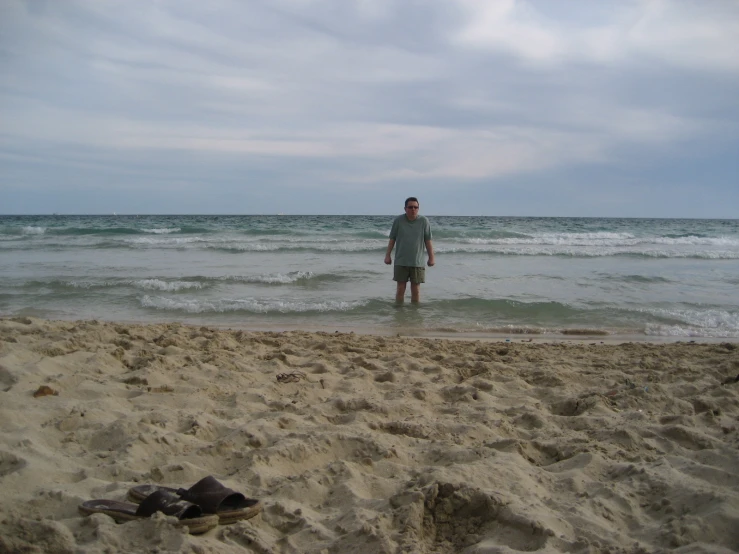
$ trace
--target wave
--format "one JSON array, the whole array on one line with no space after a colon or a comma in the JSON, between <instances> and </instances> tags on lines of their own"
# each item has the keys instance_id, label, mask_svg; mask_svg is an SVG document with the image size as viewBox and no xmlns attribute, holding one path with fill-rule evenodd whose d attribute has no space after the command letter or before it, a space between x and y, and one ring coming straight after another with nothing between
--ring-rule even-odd
<instances>
[{"instance_id":1,"label":"wave","mask_svg":"<svg viewBox=\"0 0 739 554\"><path fill-rule=\"evenodd\" d=\"M0 241L0 250L7 251L34 249L38 251L61 251L74 249L101 250L152 248L171 249L193 248L210 250L227 254L237 254L266 252L273 253L378 253L386 251L386 243L379 241L352 242L348 241L330 241L320 242L303 240L289 243L282 241L261 241L247 242L224 239L217 241L199 236L146 235L115 240L106 240L87 242L72 242L68 241L35 243L27 243L16 238L3 237ZM467 256L486 255L506 257L511 256L533 256L579 258L618 257L669 259L739 260L739 247L732 249L715 249L696 246L690 249L634 247L533 245L503 246L486 244L448 245L437 241L435 248L436 254L452 256L463 255Z\"/></svg>"},{"instance_id":2,"label":"wave","mask_svg":"<svg viewBox=\"0 0 739 554\"><path fill-rule=\"evenodd\" d=\"M657 284L664 284L670 283L674 282L670 279L660 276L628 275L618 275L602 273L598 273L598 276L603 279L611 281L615 281L628 283Z\"/></svg>"},{"instance_id":3,"label":"wave","mask_svg":"<svg viewBox=\"0 0 739 554\"><path fill-rule=\"evenodd\" d=\"M186 234L207 234L219 232L205 227L197 227L193 226L181 225L180 228L179 233Z\"/></svg>"},{"instance_id":4,"label":"wave","mask_svg":"<svg viewBox=\"0 0 739 554\"><path fill-rule=\"evenodd\" d=\"M712 246L735 247L739 247L739 238L724 236L714 237L710 237L695 235L689 235L678 237L658 237L645 242L653 242L657 244L678 245Z\"/></svg>"},{"instance_id":5,"label":"wave","mask_svg":"<svg viewBox=\"0 0 739 554\"><path fill-rule=\"evenodd\" d=\"M486 333L518 335L530 335L559 334L571 336L607 336L614 332L600 328L584 328L586 327L572 328L565 327L559 328L549 328L529 326L505 325L497 327L486 327L483 329L471 329L477 332L481 330Z\"/></svg>"},{"instance_id":6,"label":"wave","mask_svg":"<svg viewBox=\"0 0 739 554\"><path fill-rule=\"evenodd\" d=\"M168 237L164 238L154 237L148 237L138 237L124 240L123 242L127 245L161 246L180 246L184 244L188 244L202 242L208 240L198 236L190 237Z\"/></svg>"},{"instance_id":7,"label":"wave","mask_svg":"<svg viewBox=\"0 0 739 554\"><path fill-rule=\"evenodd\" d=\"M288 236L286 235L300 236L305 235L305 233L292 230L288 229L247 229L239 231L241 234L251 236Z\"/></svg>"},{"instance_id":8,"label":"wave","mask_svg":"<svg viewBox=\"0 0 739 554\"><path fill-rule=\"evenodd\" d=\"M255 284L277 285L303 283L310 281L319 281L338 280L336 276L328 274L317 275L311 271L293 271L295 272L265 274L246 276L229 276L216 278L221 281Z\"/></svg>"},{"instance_id":9,"label":"wave","mask_svg":"<svg viewBox=\"0 0 739 554\"><path fill-rule=\"evenodd\" d=\"M0 239L0 251L34 250L56 252L74 249L97 250L133 249L148 248L174 249L193 248L238 255L248 253L314 253L318 254L331 253L379 253L385 251L386 245L379 242L375 244L346 242L336 243L299 243L263 242L223 244L215 244L204 237L141 236L120 241L102 241L90 243L73 243L65 242L37 244L26 243L20 240L8 238ZM437 243L434 248L437 255L452 256L478 256L482 255L506 257L522 256L531 257L595 258L606 257L622 257L652 259L671 259L732 260L739 259L739 248L735 250L693 249L686 250L591 247L502 247L489 245L449 246Z\"/></svg>"},{"instance_id":10,"label":"wave","mask_svg":"<svg viewBox=\"0 0 739 554\"><path fill-rule=\"evenodd\" d=\"M199 276L187 277L188 280L195 280L200 282L212 284L217 283L233 283L275 285L288 285L295 284L299 285L316 284L327 282L337 282L353 279L352 271L348 271L342 274L330 273L315 273L312 271L294 271L284 273L278 272L253 275L228 275L211 277L209 276ZM361 275L366 275L366 272L357 272Z\"/></svg>"},{"instance_id":11,"label":"wave","mask_svg":"<svg viewBox=\"0 0 739 554\"><path fill-rule=\"evenodd\" d=\"M698 233L688 233L668 234L670 233L663 235L667 238L674 239L678 239L690 237L697 237L701 238L709 236L707 235L706 235Z\"/></svg>"},{"instance_id":12,"label":"wave","mask_svg":"<svg viewBox=\"0 0 739 554\"><path fill-rule=\"evenodd\" d=\"M453 316L457 314L463 315L466 322L475 321L478 329L488 332L502 332L522 334L545 333L576 334L596 334L633 332L637 328L642 333L653 336L739 337L739 311L713 306L647 307L628 308L603 305L588 307L579 307L552 301L548 302L526 302L504 299L468 298L433 302L425 305L430 310Z\"/></svg>"},{"instance_id":13,"label":"wave","mask_svg":"<svg viewBox=\"0 0 739 554\"><path fill-rule=\"evenodd\" d=\"M443 229L433 229L433 235L434 239L454 239L460 242L485 241L493 242L511 240L533 240L532 235L509 231L495 230L465 230Z\"/></svg>"},{"instance_id":14,"label":"wave","mask_svg":"<svg viewBox=\"0 0 739 554\"><path fill-rule=\"evenodd\" d=\"M130 287L146 290L152 290L173 292L202 289L215 286L220 283L237 283L263 285L305 285L344 281L353 277L348 274L317 274L311 271L294 271L283 273L269 273L253 275L195 276L187 276L174 279L155 277L136 279L102 279L98 280L80 279L74 279L64 280L60 279L27 281L22 284L23 288L36 290L46 288L61 290L80 289L84 290L103 289L118 287ZM365 271L360 274L365 275Z\"/></svg>"},{"instance_id":15,"label":"wave","mask_svg":"<svg viewBox=\"0 0 739 554\"><path fill-rule=\"evenodd\" d=\"M692 337L699 338L703 337L714 338L735 338L739 337L739 331L730 329L693 327L686 325L669 325L648 323L646 327L644 334L648 336L663 337Z\"/></svg>"},{"instance_id":16,"label":"wave","mask_svg":"<svg viewBox=\"0 0 739 554\"><path fill-rule=\"evenodd\" d=\"M381 239L387 241L389 237L390 230L389 228L384 231L374 230L376 231L368 231L350 232L351 236L359 238L372 239Z\"/></svg>"},{"instance_id":17,"label":"wave","mask_svg":"<svg viewBox=\"0 0 739 554\"><path fill-rule=\"evenodd\" d=\"M53 231L53 234L66 235L133 235L152 234L157 235L180 234L206 234L214 232L206 228L187 226L168 227L131 228L127 227L103 228L64 228Z\"/></svg>"},{"instance_id":18,"label":"wave","mask_svg":"<svg viewBox=\"0 0 739 554\"><path fill-rule=\"evenodd\" d=\"M710 237L694 235L638 237L630 233L597 232L595 233L551 233L526 236L500 238L480 237L469 237L461 236L456 242L469 244L514 246L519 245L544 246L568 246L589 247L593 246L612 247L627 247L656 245L665 246L698 246L739 247L739 238L726 236Z\"/></svg>"},{"instance_id":19,"label":"wave","mask_svg":"<svg viewBox=\"0 0 739 554\"><path fill-rule=\"evenodd\" d=\"M203 288L203 284L199 282L189 281L165 281L158 279L140 279L142 280L133 281L132 284L137 287L145 289L176 292L182 290L201 289Z\"/></svg>"},{"instance_id":20,"label":"wave","mask_svg":"<svg viewBox=\"0 0 739 554\"><path fill-rule=\"evenodd\" d=\"M160 310L202 314L211 313L239 312L258 313L264 314L271 313L287 314L291 313L332 312L346 312L366 304L366 301L346 301L330 300L322 302L250 299L226 299L206 300L187 298L189 299L176 299L164 297L155 297L146 295L139 300L142 307Z\"/></svg>"},{"instance_id":21,"label":"wave","mask_svg":"<svg viewBox=\"0 0 739 554\"><path fill-rule=\"evenodd\" d=\"M180 232L181 228L177 227L175 228L162 228L142 229L141 231L146 233L161 234L167 234Z\"/></svg>"},{"instance_id":22,"label":"wave","mask_svg":"<svg viewBox=\"0 0 739 554\"><path fill-rule=\"evenodd\" d=\"M540 256L586 258L605 257L670 258L717 259L739 259L739 250L694 250L690 251L613 248L578 248L568 247L564 248L540 247L514 248L503 248L490 246L484 247L448 247L435 245L434 251L438 254L449 254L453 255L462 254L489 254L503 256Z\"/></svg>"},{"instance_id":23,"label":"wave","mask_svg":"<svg viewBox=\"0 0 739 554\"><path fill-rule=\"evenodd\" d=\"M0 236L4 235L19 236L30 235L67 236L111 235L172 234L195 234L197 233L206 234L214 232L210 229L199 227L186 226L166 227L168 226L140 228L130 227L59 227L37 226L25 226L23 227L5 227L0 230Z\"/></svg>"},{"instance_id":24,"label":"wave","mask_svg":"<svg viewBox=\"0 0 739 554\"><path fill-rule=\"evenodd\" d=\"M538 302L526 302L509 299L486 299L475 297L455 299L439 300L426 305L432 310L447 313L453 313L457 312L465 315L465 317L482 315L489 319L492 315L497 319L504 318L527 318L532 315L540 319L552 318L553 320L571 317L583 311L574 307L556 301Z\"/></svg>"},{"instance_id":25,"label":"wave","mask_svg":"<svg viewBox=\"0 0 739 554\"><path fill-rule=\"evenodd\" d=\"M68 236L101 235L131 235L142 234L142 230L136 228L122 227L97 228L93 227L88 228L86 227L69 227L67 228L61 228L49 229L49 234Z\"/></svg>"},{"instance_id":26,"label":"wave","mask_svg":"<svg viewBox=\"0 0 739 554\"><path fill-rule=\"evenodd\" d=\"M62 280L56 279L45 281L35 280L25 281L22 285L23 288L35 290L46 288L61 290L72 289L82 289L86 290L119 286L123 282L119 280L104 281L74 280Z\"/></svg>"},{"instance_id":27,"label":"wave","mask_svg":"<svg viewBox=\"0 0 739 554\"><path fill-rule=\"evenodd\" d=\"M0 240L7 240L10 238L14 239L25 236L31 236L42 235L46 233L47 227L39 226L25 226L21 227L9 226L0 227Z\"/></svg>"},{"instance_id":28,"label":"wave","mask_svg":"<svg viewBox=\"0 0 739 554\"><path fill-rule=\"evenodd\" d=\"M36 289L49 288L59 290L79 289L83 290L106 289L118 287L132 287L147 290L155 290L173 292L203 288L208 284L195 280L167 280L156 278L148 278L146 279L117 279L89 280L79 279L61 280L57 279L46 281L33 280L24 282L22 286L27 289Z\"/></svg>"},{"instance_id":29,"label":"wave","mask_svg":"<svg viewBox=\"0 0 739 554\"><path fill-rule=\"evenodd\" d=\"M657 336L684 337L739 337L739 311L731 311L720 308L643 308L638 311L657 317L661 321L646 323L646 334Z\"/></svg>"},{"instance_id":30,"label":"wave","mask_svg":"<svg viewBox=\"0 0 739 554\"><path fill-rule=\"evenodd\" d=\"M25 235L37 235L44 234L47 228L38 226L26 226L21 229L21 233Z\"/></svg>"},{"instance_id":31,"label":"wave","mask_svg":"<svg viewBox=\"0 0 739 554\"><path fill-rule=\"evenodd\" d=\"M244 243L231 246L209 244L204 246L205 248L217 251L233 254L242 254L248 252L314 252L318 253L329 252L381 252L386 249L386 245L380 244L373 244L344 242L339 244L333 243L314 243L309 245L301 244L293 244L287 245L280 243L275 244L253 243Z\"/></svg>"},{"instance_id":32,"label":"wave","mask_svg":"<svg viewBox=\"0 0 739 554\"><path fill-rule=\"evenodd\" d=\"M232 283L255 284L275 285L298 284L305 284L309 282L328 282L344 280L350 277L333 274L317 274L311 271L293 271L293 272L250 275L199 276L186 277L188 282L193 281L203 284Z\"/></svg>"}]
</instances>

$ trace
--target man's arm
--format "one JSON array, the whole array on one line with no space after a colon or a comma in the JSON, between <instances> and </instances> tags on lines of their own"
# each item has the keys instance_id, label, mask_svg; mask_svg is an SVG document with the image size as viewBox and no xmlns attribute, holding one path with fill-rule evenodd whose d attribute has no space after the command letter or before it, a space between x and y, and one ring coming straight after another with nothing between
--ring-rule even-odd
<instances>
[{"instance_id":1,"label":"man's arm","mask_svg":"<svg viewBox=\"0 0 739 554\"><path fill-rule=\"evenodd\" d=\"M390 239L388 245L385 258L385 264L389 265L392 263L391 254L392 251L394 247L396 241L394 239Z\"/></svg>"},{"instance_id":2,"label":"man's arm","mask_svg":"<svg viewBox=\"0 0 739 554\"><path fill-rule=\"evenodd\" d=\"M435 264L435 259L432 242L430 239L425 241L425 244L428 255L428 266L434 266Z\"/></svg>"}]
</instances>

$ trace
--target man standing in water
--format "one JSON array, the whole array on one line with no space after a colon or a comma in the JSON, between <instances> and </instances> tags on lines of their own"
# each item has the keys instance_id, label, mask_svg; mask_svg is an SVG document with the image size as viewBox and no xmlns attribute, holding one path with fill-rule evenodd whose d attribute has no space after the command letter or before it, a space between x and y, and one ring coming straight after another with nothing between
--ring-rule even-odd
<instances>
[{"instance_id":1,"label":"man standing in water","mask_svg":"<svg viewBox=\"0 0 739 554\"><path fill-rule=\"evenodd\" d=\"M391 253L393 249L397 244L395 256L394 275L393 280L397 281L396 300L398 304L403 303L407 282L411 281L411 301L417 304L420 300L420 284L425 282L425 270L423 258L424 247L428 254L428 266L433 266L435 262L430 224L427 218L419 215L419 203L416 197L408 197L405 202L405 214L399 216L394 220L390 233L390 238L385 258L385 264L392 264Z\"/></svg>"}]
</instances>

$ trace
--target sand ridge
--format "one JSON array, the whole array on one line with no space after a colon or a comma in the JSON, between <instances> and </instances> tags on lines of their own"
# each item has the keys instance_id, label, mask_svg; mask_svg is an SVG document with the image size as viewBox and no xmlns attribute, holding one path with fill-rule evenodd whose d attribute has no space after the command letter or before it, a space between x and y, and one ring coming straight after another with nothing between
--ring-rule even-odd
<instances>
[{"instance_id":1,"label":"sand ridge","mask_svg":"<svg viewBox=\"0 0 739 554\"><path fill-rule=\"evenodd\" d=\"M259 332L169 324L139 325L90 321L60 322L17 317L0 323L0 551L65 553L120 552L392 553L593 552L728 552L739 547L739 349L736 344L646 343L604 344L475 341L359 335L351 333ZM79 516L76 505L91 498L124 499L131 485L152 482L175 486L190 485L210 473L230 487L265 502L260 516L196 536L186 535L163 516L119 525L105 515ZM58 393L33 397L41 385Z\"/></svg>"}]
</instances>

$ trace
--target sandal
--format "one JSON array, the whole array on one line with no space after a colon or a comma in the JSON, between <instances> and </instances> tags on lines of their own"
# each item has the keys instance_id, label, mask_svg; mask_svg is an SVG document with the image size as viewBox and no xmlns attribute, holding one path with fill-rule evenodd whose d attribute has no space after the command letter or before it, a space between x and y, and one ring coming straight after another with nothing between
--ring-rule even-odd
<instances>
[{"instance_id":1,"label":"sandal","mask_svg":"<svg viewBox=\"0 0 739 554\"><path fill-rule=\"evenodd\" d=\"M212 476L207 476L188 489L178 489L156 485L143 485L132 487L128 492L128 498L135 502L140 502L156 491L163 491L175 495L179 498L196 504L201 507L204 513L218 515L220 524L224 525L251 518L257 515L262 509L262 504L259 500L246 497L242 494L224 486Z\"/></svg>"},{"instance_id":2,"label":"sandal","mask_svg":"<svg viewBox=\"0 0 739 554\"><path fill-rule=\"evenodd\" d=\"M215 527L218 523L218 519L212 515L205 515L201 507L164 490L157 490L144 497L138 505L119 501L102 499L86 501L79 505L78 509L81 514L86 515L97 513L102 513L112 517L117 523L140 519L146 519L158 511L170 516L178 517L177 527L186 526L191 534L198 534L203 533Z\"/></svg>"}]
</instances>

